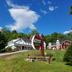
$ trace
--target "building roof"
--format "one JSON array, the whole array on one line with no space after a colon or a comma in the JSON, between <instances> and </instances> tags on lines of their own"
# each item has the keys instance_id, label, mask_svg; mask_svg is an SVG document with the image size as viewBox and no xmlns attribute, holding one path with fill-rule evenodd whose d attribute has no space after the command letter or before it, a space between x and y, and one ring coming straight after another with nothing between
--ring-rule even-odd
<instances>
[{"instance_id":1,"label":"building roof","mask_svg":"<svg viewBox=\"0 0 72 72\"><path fill-rule=\"evenodd\" d=\"M28 38L21 38L26 42L31 43L31 40Z\"/></svg>"},{"instance_id":2,"label":"building roof","mask_svg":"<svg viewBox=\"0 0 72 72\"><path fill-rule=\"evenodd\" d=\"M18 38L13 40L12 40L8 42L8 46L15 46L13 45L18 46L25 46L29 45L30 47L31 43L31 40L27 38Z\"/></svg>"}]
</instances>

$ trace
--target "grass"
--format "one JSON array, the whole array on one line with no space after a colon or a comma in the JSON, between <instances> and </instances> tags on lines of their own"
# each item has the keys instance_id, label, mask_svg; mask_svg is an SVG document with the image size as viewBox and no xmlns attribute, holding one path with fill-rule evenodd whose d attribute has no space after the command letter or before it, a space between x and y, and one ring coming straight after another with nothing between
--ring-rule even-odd
<instances>
[{"instance_id":1,"label":"grass","mask_svg":"<svg viewBox=\"0 0 72 72\"><path fill-rule=\"evenodd\" d=\"M49 50L45 51L48 53L52 53L55 58L56 58L55 61L52 61L51 64L49 64L46 62L31 62L25 61L25 59L29 53L31 55L37 54L40 52L36 51L31 51L23 53L21 53L9 56L0 58L0 72L72 72L72 67L67 65L65 65L64 61L63 63L63 58L65 51L54 51Z\"/></svg>"}]
</instances>

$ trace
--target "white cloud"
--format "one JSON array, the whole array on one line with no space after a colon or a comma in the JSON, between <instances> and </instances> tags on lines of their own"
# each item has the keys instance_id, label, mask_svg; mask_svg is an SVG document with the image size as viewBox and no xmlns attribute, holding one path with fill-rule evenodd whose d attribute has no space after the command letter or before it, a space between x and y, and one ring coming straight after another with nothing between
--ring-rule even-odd
<instances>
[{"instance_id":1,"label":"white cloud","mask_svg":"<svg viewBox=\"0 0 72 72\"><path fill-rule=\"evenodd\" d=\"M55 7L54 9L54 6L49 6L49 11L54 11Z\"/></svg>"},{"instance_id":2,"label":"white cloud","mask_svg":"<svg viewBox=\"0 0 72 72\"><path fill-rule=\"evenodd\" d=\"M55 6L49 6L49 11L53 11L57 9L59 7Z\"/></svg>"},{"instance_id":3,"label":"white cloud","mask_svg":"<svg viewBox=\"0 0 72 72\"><path fill-rule=\"evenodd\" d=\"M52 1L48 1L49 8L48 6L49 11L55 11L58 7L59 6L53 5Z\"/></svg>"},{"instance_id":4,"label":"white cloud","mask_svg":"<svg viewBox=\"0 0 72 72\"><path fill-rule=\"evenodd\" d=\"M9 10L10 13L12 17L15 21L15 23L13 24L8 25L7 27L11 29L9 30L14 30L21 31L27 28L32 29L36 29L35 25L34 25L37 21L39 19L39 15L34 11L30 10L29 7L16 5L11 3L10 1L9 3L7 2L9 6L13 7L10 9ZM9 1L11 0L7 0Z\"/></svg>"},{"instance_id":5,"label":"white cloud","mask_svg":"<svg viewBox=\"0 0 72 72\"><path fill-rule=\"evenodd\" d=\"M41 12L45 15L49 12L45 10L41 10Z\"/></svg>"},{"instance_id":6,"label":"white cloud","mask_svg":"<svg viewBox=\"0 0 72 72\"><path fill-rule=\"evenodd\" d=\"M68 33L72 32L72 30L68 30L70 31L65 31L64 34L68 34Z\"/></svg>"},{"instance_id":7,"label":"white cloud","mask_svg":"<svg viewBox=\"0 0 72 72\"><path fill-rule=\"evenodd\" d=\"M13 4L12 0L6 0L7 3L9 7L15 8L16 10L16 8L19 9L21 8L22 10L22 8L27 9L29 9L29 6L20 6L16 4Z\"/></svg>"},{"instance_id":8,"label":"white cloud","mask_svg":"<svg viewBox=\"0 0 72 72\"><path fill-rule=\"evenodd\" d=\"M2 27L0 27L0 30L2 30Z\"/></svg>"}]
</instances>

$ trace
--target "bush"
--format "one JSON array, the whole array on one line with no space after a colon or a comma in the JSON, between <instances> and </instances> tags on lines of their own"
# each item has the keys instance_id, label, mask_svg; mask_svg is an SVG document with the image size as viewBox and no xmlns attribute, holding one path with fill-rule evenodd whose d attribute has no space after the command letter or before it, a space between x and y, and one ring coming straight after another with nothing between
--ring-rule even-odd
<instances>
[{"instance_id":1,"label":"bush","mask_svg":"<svg viewBox=\"0 0 72 72\"><path fill-rule=\"evenodd\" d=\"M9 47L4 50L7 52L12 52L12 51L11 47Z\"/></svg>"},{"instance_id":2,"label":"bush","mask_svg":"<svg viewBox=\"0 0 72 72\"><path fill-rule=\"evenodd\" d=\"M7 39L4 33L0 32L0 52L4 52L5 47L7 44Z\"/></svg>"},{"instance_id":3,"label":"bush","mask_svg":"<svg viewBox=\"0 0 72 72\"><path fill-rule=\"evenodd\" d=\"M66 62L67 65L71 65L72 67L72 43L67 50L64 56L64 57L63 61Z\"/></svg>"}]
</instances>

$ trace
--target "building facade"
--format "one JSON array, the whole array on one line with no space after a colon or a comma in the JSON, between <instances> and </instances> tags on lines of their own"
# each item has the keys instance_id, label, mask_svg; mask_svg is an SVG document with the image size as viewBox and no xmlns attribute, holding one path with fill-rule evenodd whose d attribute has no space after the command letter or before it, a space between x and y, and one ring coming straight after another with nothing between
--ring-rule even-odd
<instances>
[{"instance_id":1,"label":"building facade","mask_svg":"<svg viewBox=\"0 0 72 72\"><path fill-rule=\"evenodd\" d=\"M65 49L69 47L71 43L72 42L68 40L64 40L61 44L59 40L57 40L55 44L53 44L50 42L47 47L48 49L57 50Z\"/></svg>"},{"instance_id":2,"label":"building facade","mask_svg":"<svg viewBox=\"0 0 72 72\"><path fill-rule=\"evenodd\" d=\"M19 38L9 41L6 47L7 48L9 47L13 50L17 50L15 51L22 50L32 50L33 49L31 44L31 40L26 38Z\"/></svg>"}]
</instances>

